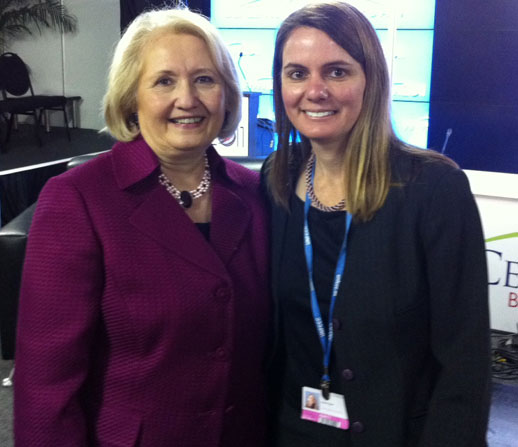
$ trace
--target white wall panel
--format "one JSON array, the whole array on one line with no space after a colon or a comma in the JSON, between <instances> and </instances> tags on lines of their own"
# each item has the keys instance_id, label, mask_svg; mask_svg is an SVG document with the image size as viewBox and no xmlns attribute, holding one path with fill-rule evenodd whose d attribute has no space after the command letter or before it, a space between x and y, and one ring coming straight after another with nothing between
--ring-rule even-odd
<instances>
[{"instance_id":1,"label":"white wall panel","mask_svg":"<svg viewBox=\"0 0 518 447\"><path fill-rule=\"evenodd\" d=\"M33 87L36 94L63 94L62 59L62 53L61 36L59 32L52 32L45 29L41 35L36 30L33 35L24 35L15 39L10 41L7 50L18 54L30 68Z\"/></svg>"},{"instance_id":2,"label":"white wall panel","mask_svg":"<svg viewBox=\"0 0 518 447\"><path fill-rule=\"evenodd\" d=\"M46 31L40 36L37 30L33 35L15 39L9 44L9 51L17 52L31 69L35 93L48 94L64 94L68 96L79 96L83 98L80 107L80 128L101 129L104 125L100 110L102 98L105 93L107 73L114 46L120 36L120 15L119 0L63 0L70 13L78 18L78 31L74 34L66 34L62 37L59 32ZM55 112L51 114L51 125L62 125L62 113Z\"/></svg>"},{"instance_id":3,"label":"white wall panel","mask_svg":"<svg viewBox=\"0 0 518 447\"><path fill-rule=\"evenodd\" d=\"M119 0L65 0L66 7L78 18L79 26L79 32L74 35L65 35L64 46L64 71L65 89L67 96L81 96L83 100L80 107L81 127L86 128L100 129L105 125L100 111L102 98L105 93L107 74L114 47L120 36L120 17Z\"/></svg>"}]
</instances>

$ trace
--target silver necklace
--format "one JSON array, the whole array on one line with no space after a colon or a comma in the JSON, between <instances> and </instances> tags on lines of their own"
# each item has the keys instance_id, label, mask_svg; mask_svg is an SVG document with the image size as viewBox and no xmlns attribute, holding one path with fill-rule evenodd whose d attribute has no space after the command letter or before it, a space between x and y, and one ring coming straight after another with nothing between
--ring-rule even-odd
<instances>
[{"instance_id":1,"label":"silver necklace","mask_svg":"<svg viewBox=\"0 0 518 447\"><path fill-rule=\"evenodd\" d=\"M313 206L318 209L326 212L341 211L345 210L345 199L343 199L338 203L336 205L330 206L323 205L318 199L314 191L313 186L312 178L312 173L316 158L313 152L307 163L305 171L305 181L306 189L310 199Z\"/></svg>"},{"instance_id":2,"label":"silver necklace","mask_svg":"<svg viewBox=\"0 0 518 447\"><path fill-rule=\"evenodd\" d=\"M205 167L203 176L200 183L196 189L189 191L185 190L181 191L175 187L168 177L163 173L160 174L158 178L160 184L164 186L167 190L183 208L189 208L192 206L193 200L202 197L205 192L209 189L211 181L211 177L208 159L206 153L204 159L205 163Z\"/></svg>"}]
</instances>

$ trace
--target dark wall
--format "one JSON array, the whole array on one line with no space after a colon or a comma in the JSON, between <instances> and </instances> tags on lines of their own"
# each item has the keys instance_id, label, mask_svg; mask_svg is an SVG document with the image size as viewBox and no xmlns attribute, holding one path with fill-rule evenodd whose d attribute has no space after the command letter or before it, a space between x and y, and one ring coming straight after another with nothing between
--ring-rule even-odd
<instances>
[{"instance_id":1,"label":"dark wall","mask_svg":"<svg viewBox=\"0 0 518 447\"><path fill-rule=\"evenodd\" d=\"M120 19L121 33L126 27L140 13L147 9L154 8L160 8L166 5L174 6L178 2L174 0L120 0ZM189 6L191 10L199 12L210 18L210 0L184 0L183 3Z\"/></svg>"},{"instance_id":2,"label":"dark wall","mask_svg":"<svg viewBox=\"0 0 518 447\"><path fill-rule=\"evenodd\" d=\"M211 0L189 0L188 3L190 9L201 13L207 17L210 18L211 14Z\"/></svg>"},{"instance_id":3,"label":"dark wall","mask_svg":"<svg viewBox=\"0 0 518 447\"><path fill-rule=\"evenodd\" d=\"M441 150L448 128L453 129L445 153L455 160L464 169L469 169L518 173L518 2L514 0L437 0L431 89L429 146Z\"/></svg>"}]
</instances>

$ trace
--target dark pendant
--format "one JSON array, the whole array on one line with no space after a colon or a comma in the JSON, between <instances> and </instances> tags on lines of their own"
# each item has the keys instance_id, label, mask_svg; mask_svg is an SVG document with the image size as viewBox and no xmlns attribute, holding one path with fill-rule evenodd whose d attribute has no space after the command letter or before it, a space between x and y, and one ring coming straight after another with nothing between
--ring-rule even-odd
<instances>
[{"instance_id":1,"label":"dark pendant","mask_svg":"<svg viewBox=\"0 0 518 447\"><path fill-rule=\"evenodd\" d=\"M181 205L185 208L190 208L193 202L191 194L187 191L181 191L180 194Z\"/></svg>"},{"instance_id":2,"label":"dark pendant","mask_svg":"<svg viewBox=\"0 0 518 447\"><path fill-rule=\"evenodd\" d=\"M321 386L322 394L325 400L329 400L330 396L330 381L328 380L322 380L321 382Z\"/></svg>"}]
</instances>

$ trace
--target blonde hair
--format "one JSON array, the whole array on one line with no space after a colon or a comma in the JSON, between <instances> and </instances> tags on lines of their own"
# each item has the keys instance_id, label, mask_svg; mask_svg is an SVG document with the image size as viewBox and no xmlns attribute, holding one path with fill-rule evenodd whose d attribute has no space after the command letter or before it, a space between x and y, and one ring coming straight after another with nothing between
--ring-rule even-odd
<instances>
[{"instance_id":1,"label":"blonde hair","mask_svg":"<svg viewBox=\"0 0 518 447\"><path fill-rule=\"evenodd\" d=\"M137 110L136 93L143 66L143 49L148 42L159 33L189 34L201 38L206 44L214 64L225 83L225 119L221 130L217 136L222 139L230 136L235 132L241 117L241 90L235 67L230 55L224 43L217 30L204 16L190 11L185 6L180 6L173 9L154 10L142 13L128 26L116 47L108 75L108 87L103 102L104 115L107 128L112 135L120 141L131 141L138 136L139 130L135 117Z\"/></svg>"},{"instance_id":2,"label":"blonde hair","mask_svg":"<svg viewBox=\"0 0 518 447\"><path fill-rule=\"evenodd\" d=\"M279 147L272 164L268 168L268 185L274 199L278 203L287 208L289 197L293 190L290 168L292 157L298 155L303 162L308 157L311 150L310 141L293 126L286 114L282 98L282 60L284 45L294 30L300 27L311 27L323 31L352 56L362 67L366 80L362 109L357 121L350 133L345 151L343 172L345 185L347 209L360 221L366 221L372 218L374 214L384 203L391 185L390 154L391 149L411 152L417 156L432 159L447 159L434 152L411 147L398 139L393 130L390 117L390 85L388 71L381 45L374 29L366 17L348 3L336 1L309 5L294 12L282 23L276 38L273 68L274 100L277 132L279 136ZM292 154L291 147L298 139L302 142L300 146L300 154Z\"/></svg>"}]
</instances>

